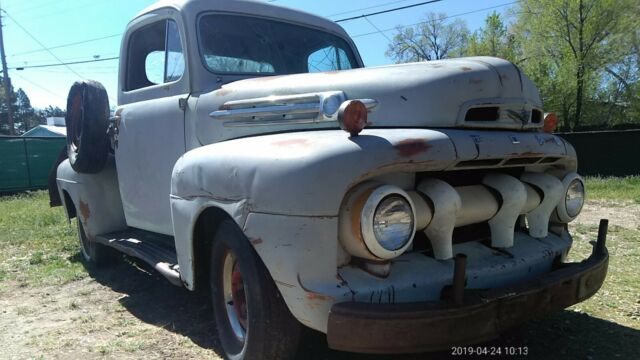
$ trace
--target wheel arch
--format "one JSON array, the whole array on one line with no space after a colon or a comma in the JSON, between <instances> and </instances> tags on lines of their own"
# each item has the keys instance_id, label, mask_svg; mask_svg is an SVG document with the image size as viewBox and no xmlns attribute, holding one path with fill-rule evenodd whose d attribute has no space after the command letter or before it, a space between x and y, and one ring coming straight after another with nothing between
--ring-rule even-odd
<instances>
[{"instance_id":1,"label":"wheel arch","mask_svg":"<svg viewBox=\"0 0 640 360\"><path fill-rule=\"evenodd\" d=\"M210 206L203 209L198 216L195 222L191 240L193 252L193 279L192 290L200 290L209 283L209 255L214 236L218 225L225 219L232 219L230 215L222 209L216 206Z\"/></svg>"},{"instance_id":2,"label":"wheel arch","mask_svg":"<svg viewBox=\"0 0 640 360\"><path fill-rule=\"evenodd\" d=\"M63 203L67 217L69 221L77 216L77 213L75 204L72 199L67 190L62 190L63 199Z\"/></svg>"},{"instance_id":3,"label":"wheel arch","mask_svg":"<svg viewBox=\"0 0 640 360\"><path fill-rule=\"evenodd\" d=\"M196 283L201 284L201 265L207 263L206 254L216 229L217 224L225 218L232 219L242 230L246 215L246 201L225 202L218 199L206 196L184 197L172 194L170 198L173 230L176 250L181 279L185 287L190 290L196 290Z\"/></svg>"}]
</instances>

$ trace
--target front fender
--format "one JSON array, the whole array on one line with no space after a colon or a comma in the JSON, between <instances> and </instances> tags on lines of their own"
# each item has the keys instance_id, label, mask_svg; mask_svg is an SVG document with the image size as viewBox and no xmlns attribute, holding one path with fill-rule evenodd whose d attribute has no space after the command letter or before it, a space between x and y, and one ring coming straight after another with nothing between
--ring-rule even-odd
<instances>
[{"instance_id":1,"label":"front fender","mask_svg":"<svg viewBox=\"0 0 640 360\"><path fill-rule=\"evenodd\" d=\"M343 130L317 131L269 135L233 140L209 145L190 151L180 158L174 167L172 178L171 199L173 226L181 277L187 288L194 289L194 229L199 216L206 208L215 207L225 212L250 236L259 237L269 231L257 222L246 222L249 214L262 214L292 216L296 218L323 218L336 220L344 194L354 185L367 178L405 169L440 170L455 162L456 154L453 144L445 134L430 130L389 129L385 130L368 130L356 137L349 137ZM336 241L326 244L332 249L325 249L323 253L330 254L323 265L323 273L336 272L337 224L330 232ZM274 271L275 266L262 250L272 245L256 248L275 281L284 281L284 271ZM281 240L291 239L293 229L283 229ZM296 272L288 268L295 277Z\"/></svg>"},{"instance_id":2,"label":"front fender","mask_svg":"<svg viewBox=\"0 0 640 360\"><path fill-rule=\"evenodd\" d=\"M324 328L318 316L303 318L304 309L294 304L303 292L326 293L323 285L330 279L335 283L335 274L342 255L337 240L337 220L344 195L354 186L367 179L398 172L420 172L456 169L460 161L539 156L554 156L565 157L566 151L561 141L547 134L496 131L404 129L367 129L354 138L340 130L311 131L268 135L232 140L201 147L184 154L174 166L171 191L173 223L181 275L187 287L193 288L193 230L199 214L207 207L215 207L224 211L243 229L268 268L293 313L306 324L320 330ZM311 231L312 224L322 224L319 231ZM297 226L286 226L294 221Z\"/></svg>"}]
</instances>

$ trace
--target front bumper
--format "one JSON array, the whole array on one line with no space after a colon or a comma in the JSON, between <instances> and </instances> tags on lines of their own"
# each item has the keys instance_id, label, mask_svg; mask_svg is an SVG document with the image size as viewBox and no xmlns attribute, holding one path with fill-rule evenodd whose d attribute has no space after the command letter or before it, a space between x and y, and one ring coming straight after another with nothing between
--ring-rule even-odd
<instances>
[{"instance_id":1,"label":"front bumper","mask_svg":"<svg viewBox=\"0 0 640 360\"><path fill-rule=\"evenodd\" d=\"M552 271L533 280L514 286L485 290L465 290L463 303L459 305L446 301L394 304L376 304L357 302L346 302L333 305L329 318L327 336L329 347L338 350L366 353L398 353L434 351L486 341L496 337L505 330L526 320L568 307L584 300L596 293L603 283L608 269L608 253L605 246L606 226L604 222L592 255L581 263L562 264Z\"/></svg>"}]
</instances>

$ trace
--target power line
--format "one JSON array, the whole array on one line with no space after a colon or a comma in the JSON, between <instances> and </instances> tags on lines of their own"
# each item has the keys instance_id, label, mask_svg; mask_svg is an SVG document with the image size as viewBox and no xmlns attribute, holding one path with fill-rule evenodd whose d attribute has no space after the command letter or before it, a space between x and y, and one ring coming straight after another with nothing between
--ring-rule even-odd
<instances>
[{"instance_id":1,"label":"power line","mask_svg":"<svg viewBox=\"0 0 640 360\"><path fill-rule=\"evenodd\" d=\"M34 82L19 74L14 74L23 80L29 83L34 86L35 86L48 93L52 95L61 99L65 100L65 98L58 93L56 93Z\"/></svg>"},{"instance_id":2,"label":"power line","mask_svg":"<svg viewBox=\"0 0 640 360\"><path fill-rule=\"evenodd\" d=\"M359 11L382 7L384 6L391 5L404 2L410 1L412 0L396 0L398 1L393 1L376 5L366 7L347 11L326 15L325 16L325 17L329 17L347 14Z\"/></svg>"},{"instance_id":3,"label":"power line","mask_svg":"<svg viewBox=\"0 0 640 360\"><path fill-rule=\"evenodd\" d=\"M75 71L68 66L69 65L98 62L114 60L119 59L119 55L114 57L107 58L81 61L69 62L63 62L51 64L34 65L26 66L13 67L8 69L17 70L21 70L31 68L39 68L48 67L63 66L67 67L70 71L81 77L83 76L78 75Z\"/></svg>"},{"instance_id":4,"label":"power line","mask_svg":"<svg viewBox=\"0 0 640 360\"><path fill-rule=\"evenodd\" d=\"M9 67L13 68L25 66L31 66L43 64L49 64L53 60L49 59L37 59L19 60L15 60L11 61ZM70 58L65 57L60 59L65 63L68 63L78 61L82 61L89 60L87 55L82 56L77 56ZM119 55L119 53L110 53L106 54L94 54L90 57L95 60L103 58L107 58L114 57Z\"/></svg>"},{"instance_id":5,"label":"power line","mask_svg":"<svg viewBox=\"0 0 640 360\"><path fill-rule=\"evenodd\" d=\"M443 17L438 19L444 20L447 19L466 15L480 12L493 9L515 4L520 1L514 1L512 2L506 3L498 5L466 12ZM404 28L418 25L426 23L426 21L416 23L407 25L403 25L396 27L379 30L372 32L364 33L351 36L351 38L354 38L366 36L395 30L399 28Z\"/></svg>"},{"instance_id":6,"label":"power line","mask_svg":"<svg viewBox=\"0 0 640 360\"><path fill-rule=\"evenodd\" d=\"M376 31L382 35L390 42L392 42L391 38L390 38L376 26L373 22L368 19L368 17L364 17L364 18Z\"/></svg>"},{"instance_id":7,"label":"power line","mask_svg":"<svg viewBox=\"0 0 640 360\"><path fill-rule=\"evenodd\" d=\"M49 49L25 28L12 17L4 10L2 10L9 19L10 19L19 27L30 37L36 42L61 64L65 66L73 73L79 77L83 79L84 79L84 77L74 70L67 64L65 63L59 58Z\"/></svg>"},{"instance_id":8,"label":"power line","mask_svg":"<svg viewBox=\"0 0 640 360\"><path fill-rule=\"evenodd\" d=\"M381 14L402 10L415 7L424 5L439 2L444 0L429 0L431 1L426 1L419 3L414 4L385 10L381 11L357 16L341 19L334 21L337 22L335 23L348 21L362 18Z\"/></svg>"},{"instance_id":9,"label":"power line","mask_svg":"<svg viewBox=\"0 0 640 360\"><path fill-rule=\"evenodd\" d=\"M77 42L67 43L51 47L49 47L50 50L78 45L92 42L120 36L123 34L121 33L116 34L95 38L78 41ZM22 55L34 53L45 51L44 49L36 49L7 55L7 57L10 57Z\"/></svg>"},{"instance_id":10,"label":"power line","mask_svg":"<svg viewBox=\"0 0 640 360\"><path fill-rule=\"evenodd\" d=\"M34 10L38 9L46 8L54 4L60 3L58 2L60 1L53 0L48 2L37 4L29 4L25 7L20 7L16 8L15 6L9 6L10 10L15 14L20 14L34 11ZM27 6L29 5L36 5L34 6ZM26 3L21 3L21 5L25 4Z\"/></svg>"}]
</instances>

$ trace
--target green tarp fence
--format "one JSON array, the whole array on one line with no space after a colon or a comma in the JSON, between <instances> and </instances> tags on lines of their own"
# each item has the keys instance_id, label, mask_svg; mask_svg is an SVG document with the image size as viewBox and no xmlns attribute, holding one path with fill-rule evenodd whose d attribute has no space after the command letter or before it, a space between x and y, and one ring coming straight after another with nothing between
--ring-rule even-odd
<instances>
[{"instance_id":1,"label":"green tarp fence","mask_svg":"<svg viewBox=\"0 0 640 360\"><path fill-rule=\"evenodd\" d=\"M578 155L578 172L582 175L593 176L597 175L604 176L619 176L640 175L640 130L625 130L621 131L601 131L591 132L561 133L557 134L565 139L574 146Z\"/></svg>"},{"instance_id":2,"label":"green tarp fence","mask_svg":"<svg viewBox=\"0 0 640 360\"><path fill-rule=\"evenodd\" d=\"M62 137L57 138L47 137L0 137L0 192L10 192L46 188L48 183L48 177L60 152L66 144L66 138Z\"/></svg>"}]
</instances>

